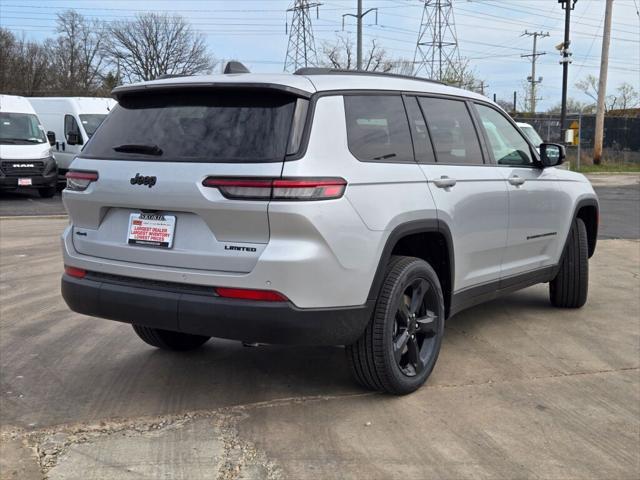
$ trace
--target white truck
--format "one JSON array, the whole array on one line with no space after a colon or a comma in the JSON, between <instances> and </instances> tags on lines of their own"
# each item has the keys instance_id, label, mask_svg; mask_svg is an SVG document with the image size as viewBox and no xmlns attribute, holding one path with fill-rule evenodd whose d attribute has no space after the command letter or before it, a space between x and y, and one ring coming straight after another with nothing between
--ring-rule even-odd
<instances>
[{"instance_id":1,"label":"white truck","mask_svg":"<svg viewBox=\"0 0 640 480\"><path fill-rule=\"evenodd\" d=\"M51 145L56 142L53 132L46 132L30 103L26 98L18 96L0 95L0 190L37 189L41 197L51 197L55 194L58 175L56 161L51 151Z\"/></svg>"},{"instance_id":2,"label":"white truck","mask_svg":"<svg viewBox=\"0 0 640 480\"><path fill-rule=\"evenodd\" d=\"M53 146L58 164L60 181L64 183L64 176L75 156L79 154L84 144L88 141L117 102L111 98L89 97L31 97L29 101L44 125L45 129L54 132L57 140Z\"/></svg>"}]
</instances>

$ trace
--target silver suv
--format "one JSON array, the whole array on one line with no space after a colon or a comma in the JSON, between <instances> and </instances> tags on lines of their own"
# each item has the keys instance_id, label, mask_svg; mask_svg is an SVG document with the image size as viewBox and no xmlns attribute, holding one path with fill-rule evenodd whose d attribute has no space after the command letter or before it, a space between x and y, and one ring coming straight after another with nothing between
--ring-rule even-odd
<instances>
[{"instance_id":1,"label":"silver suv","mask_svg":"<svg viewBox=\"0 0 640 480\"><path fill-rule=\"evenodd\" d=\"M580 308L587 299L588 259L595 251L598 223L598 202L590 183L580 174L553 168L564 160L563 147L553 144L532 145L502 109L478 94L415 78L305 68L292 75L233 74L165 79L115 88L118 104L72 164L63 198L72 222L62 236L65 269L61 293L72 311L131 324L142 340L155 347L186 351L200 346L213 336L255 343L344 345L353 374L362 386L399 395L421 387L434 367L442 341L445 319L466 308L536 283L549 282L551 303L558 307Z\"/></svg>"}]
</instances>

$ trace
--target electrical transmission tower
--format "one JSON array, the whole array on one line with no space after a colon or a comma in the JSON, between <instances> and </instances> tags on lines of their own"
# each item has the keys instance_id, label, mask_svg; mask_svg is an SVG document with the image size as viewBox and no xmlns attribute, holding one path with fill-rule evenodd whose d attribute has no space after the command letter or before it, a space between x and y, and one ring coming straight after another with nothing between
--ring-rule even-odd
<instances>
[{"instance_id":1,"label":"electrical transmission tower","mask_svg":"<svg viewBox=\"0 0 640 480\"><path fill-rule=\"evenodd\" d=\"M453 0L423 0L424 6L420 28L414 58L414 75L427 77L436 80L460 83L459 75L460 61L453 9Z\"/></svg>"},{"instance_id":2,"label":"electrical transmission tower","mask_svg":"<svg viewBox=\"0 0 640 480\"><path fill-rule=\"evenodd\" d=\"M539 32L530 32L526 31L521 36L533 36L533 47L532 54L524 54L520 56L523 58L530 58L531 64L531 75L526 79L530 84L530 96L529 107L530 113L535 113L537 99L536 94L536 85L542 82L542 77L536 78L536 62L538 57L547 53L545 52L537 52L537 41L538 37L542 38L549 37L549 33Z\"/></svg>"},{"instance_id":3,"label":"electrical transmission tower","mask_svg":"<svg viewBox=\"0 0 640 480\"><path fill-rule=\"evenodd\" d=\"M317 54L311 21L310 10L315 7L317 18L319 15L318 7L322 4L318 3L310 3L309 0L295 0L293 7L289 8L286 12L292 12L291 24L288 28L289 39L284 66L284 71L292 72L300 68L317 66L318 63Z\"/></svg>"}]
</instances>

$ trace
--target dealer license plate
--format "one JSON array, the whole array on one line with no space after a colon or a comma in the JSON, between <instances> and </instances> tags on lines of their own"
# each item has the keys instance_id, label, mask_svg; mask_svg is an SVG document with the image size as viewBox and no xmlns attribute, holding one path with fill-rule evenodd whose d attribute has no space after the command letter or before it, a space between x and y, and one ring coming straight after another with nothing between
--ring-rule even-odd
<instances>
[{"instance_id":1,"label":"dealer license plate","mask_svg":"<svg viewBox=\"0 0 640 480\"><path fill-rule=\"evenodd\" d=\"M32 184L32 179L30 178L19 178L18 181L18 186L31 186Z\"/></svg>"},{"instance_id":2,"label":"dealer license plate","mask_svg":"<svg viewBox=\"0 0 640 480\"><path fill-rule=\"evenodd\" d=\"M127 240L129 245L138 245L167 248L171 248L173 244L174 233L175 229L176 217L158 214L142 213L134 213L130 215Z\"/></svg>"}]
</instances>

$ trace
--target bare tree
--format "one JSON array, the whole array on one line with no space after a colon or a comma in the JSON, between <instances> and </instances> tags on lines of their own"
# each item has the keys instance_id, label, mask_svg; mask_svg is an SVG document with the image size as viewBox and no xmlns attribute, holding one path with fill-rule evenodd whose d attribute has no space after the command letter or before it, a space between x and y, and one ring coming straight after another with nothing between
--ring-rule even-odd
<instances>
[{"instance_id":1,"label":"bare tree","mask_svg":"<svg viewBox=\"0 0 640 480\"><path fill-rule=\"evenodd\" d=\"M595 103L590 103L582 102L571 98L567 98L567 113L574 113L593 114L595 111ZM560 114L561 110L561 103L558 103L547 110L547 113L554 114Z\"/></svg>"},{"instance_id":2,"label":"bare tree","mask_svg":"<svg viewBox=\"0 0 640 480\"><path fill-rule=\"evenodd\" d=\"M47 46L51 53L56 71L55 76L56 83L55 88L65 93L90 93L96 90L101 82L102 71L105 63L103 48L106 41L106 30L104 24L96 20L90 21L74 10L69 10L58 15L56 31L58 35L55 39L47 41Z\"/></svg>"},{"instance_id":3,"label":"bare tree","mask_svg":"<svg viewBox=\"0 0 640 480\"><path fill-rule=\"evenodd\" d=\"M130 81L147 80L154 79L164 74L173 74L186 75L210 72L215 65L215 61L207 52L204 36L195 32L184 18L178 15L148 13L138 15L135 21L130 22L122 21L114 23L109 29L110 37L106 50L112 63L119 65L122 75Z\"/></svg>"},{"instance_id":4,"label":"bare tree","mask_svg":"<svg viewBox=\"0 0 640 480\"><path fill-rule=\"evenodd\" d=\"M447 71L442 79L443 83L454 86L481 93L481 85L482 81L478 77L474 69L470 65L469 59L463 58L453 64Z\"/></svg>"},{"instance_id":5,"label":"bare tree","mask_svg":"<svg viewBox=\"0 0 640 480\"><path fill-rule=\"evenodd\" d=\"M335 43L325 43L322 49L324 57L323 65L338 69L351 70L356 68L356 63L355 46L349 36L343 35L339 35ZM390 72L394 67L394 62L388 56L386 50L379 45L375 39L370 43L368 50L363 53L362 69L366 71Z\"/></svg>"},{"instance_id":6,"label":"bare tree","mask_svg":"<svg viewBox=\"0 0 640 480\"><path fill-rule=\"evenodd\" d=\"M586 77L575 84L576 88L581 91L595 102L597 102L598 96L598 78L593 75L587 75ZM609 95L605 97L605 112L615 109L618 103L618 97L615 95Z\"/></svg>"},{"instance_id":7,"label":"bare tree","mask_svg":"<svg viewBox=\"0 0 640 480\"><path fill-rule=\"evenodd\" d=\"M39 93L49 85L51 76L51 60L46 49L40 44L16 38L14 34L5 29L0 29L0 92L29 96Z\"/></svg>"},{"instance_id":8,"label":"bare tree","mask_svg":"<svg viewBox=\"0 0 640 480\"><path fill-rule=\"evenodd\" d=\"M617 95L616 94L618 107L622 110L625 110L636 107L640 98L637 90L631 84L624 82L616 89Z\"/></svg>"}]
</instances>

